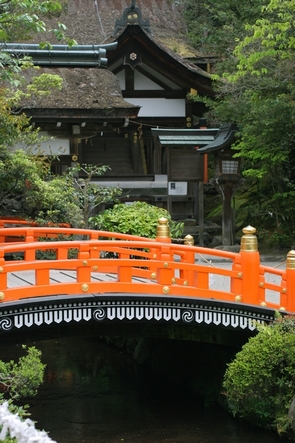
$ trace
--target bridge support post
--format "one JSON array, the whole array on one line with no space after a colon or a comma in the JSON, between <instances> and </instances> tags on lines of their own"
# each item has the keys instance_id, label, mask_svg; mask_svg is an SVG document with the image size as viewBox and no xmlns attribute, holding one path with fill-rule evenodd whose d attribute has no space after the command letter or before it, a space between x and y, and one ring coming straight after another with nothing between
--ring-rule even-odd
<instances>
[{"instance_id":1,"label":"bridge support post","mask_svg":"<svg viewBox=\"0 0 295 443\"><path fill-rule=\"evenodd\" d=\"M284 306L281 299L281 303L286 310L290 312L295 312L295 250L290 250L287 255L286 266L286 285L287 293L286 302L286 306Z\"/></svg>"},{"instance_id":2,"label":"bridge support post","mask_svg":"<svg viewBox=\"0 0 295 443\"><path fill-rule=\"evenodd\" d=\"M28 243L33 243L35 240L34 233L34 229L32 228L27 230L26 229L25 238L25 242ZM34 261L35 259L35 255L36 251L33 249L29 249L31 250L25 250L25 254L24 255L25 261Z\"/></svg>"},{"instance_id":3,"label":"bridge support post","mask_svg":"<svg viewBox=\"0 0 295 443\"><path fill-rule=\"evenodd\" d=\"M174 276L173 271L169 266L169 261L171 261L171 254L169 246L163 245L159 251L158 259L163 262L163 268L158 268L157 273L157 279L158 283L165 285L172 285L172 280ZM170 232L167 218L162 217L158 221L156 236L156 241L163 243L171 243ZM169 287L165 286L163 290L165 294L169 293Z\"/></svg>"},{"instance_id":4,"label":"bridge support post","mask_svg":"<svg viewBox=\"0 0 295 443\"><path fill-rule=\"evenodd\" d=\"M81 260L81 264L77 267L77 282L81 282L82 283L87 284L90 282L91 278L91 268L89 264L89 260L90 256L89 252L90 246L88 243L82 243L80 247L80 250L78 255L78 259Z\"/></svg>"},{"instance_id":5,"label":"bridge support post","mask_svg":"<svg viewBox=\"0 0 295 443\"><path fill-rule=\"evenodd\" d=\"M118 281L123 282L131 282L132 280L132 274L131 265L127 266L118 265ZM130 254L126 253L120 253L119 258L125 260L130 260Z\"/></svg>"},{"instance_id":6,"label":"bridge support post","mask_svg":"<svg viewBox=\"0 0 295 443\"><path fill-rule=\"evenodd\" d=\"M4 300L5 296L5 293L1 291L8 289L7 288L7 272L5 272L5 264L4 251L2 250L0 250L0 286L1 290L0 295L0 302Z\"/></svg>"},{"instance_id":7,"label":"bridge support post","mask_svg":"<svg viewBox=\"0 0 295 443\"><path fill-rule=\"evenodd\" d=\"M90 250L90 258L100 258L100 251L98 247L96 246L92 246ZM92 241L96 241L100 238L99 237L96 231L96 233L91 232L90 236L90 240Z\"/></svg>"},{"instance_id":8,"label":"bridge support post","mask_svg":"<svg viewBox=\"0 0 295 443\"><path fill-rule=\"evenodd\" d=\"M0 239L0 243L5 243L5 236L4 231L5 233L4 229L5 225L4 220L0 220L0 233L1 231Z\"/></svg>"},{"instance_id":9,"label":"bridge support post","mask_svg":"<svg viewBox=\"0 0 295 443\"><path fill-rule=\"evenodd\" d=\"M248 226L242 230L244 234L241 239L241 246L240 251L241 261L242 283L242 303L251 304L259 304L259 294L260 256L258 250L258 244L256 234L256 229L251 226Z\"/></svg>"},{"instance_id":10,"label":"bridge support post","mask_svg":"<svg viewBox=\"0 0 295 443\"><path fill-rule=\"evenodd\" d=\"M184 280L184 284L187 285L192 286L196 286L197 284L197 272L194 270L180 270L180 278ZM183 259L183 262L191 264L195 264L195 251L191 251L190 248L188 248ZM184 245L190 246L194 246L194 239L191 235L187 235L184 239Z\"/></svg>"}]
</instances>

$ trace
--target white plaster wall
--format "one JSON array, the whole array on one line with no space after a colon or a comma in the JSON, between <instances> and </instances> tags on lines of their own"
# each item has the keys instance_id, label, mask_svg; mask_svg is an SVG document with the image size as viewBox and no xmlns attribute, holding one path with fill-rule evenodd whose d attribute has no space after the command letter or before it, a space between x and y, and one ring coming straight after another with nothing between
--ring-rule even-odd
<instances>
[{"instance_id":1,"label":"white plaster wall","mask_svg":"<svg viewBox=\"0 0 295 443\"><path fill-rule=\"evenodd\" d=\"M137 106L141 106L141 108L138 115L141 117L185 117L185 99L175 99L153 98L144 98L138 99L130 98L126 97L125 100L130 103Z\"/></svg>"}]
</instances>

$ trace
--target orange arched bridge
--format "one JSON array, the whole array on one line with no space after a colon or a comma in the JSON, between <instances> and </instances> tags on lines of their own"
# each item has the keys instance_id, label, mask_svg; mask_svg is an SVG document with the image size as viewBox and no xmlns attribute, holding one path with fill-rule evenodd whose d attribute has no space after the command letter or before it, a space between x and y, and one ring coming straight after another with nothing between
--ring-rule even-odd
<instances>
[{"instance_id":1,"label":"orange arched bridge","mask_svg":"<svg viewBox=\"0 0 295 443\"><path fill-rule=\"evenodd\" d=\"M167 220L160 218L156 239L149 239L117 233L64 227L39 227L10 220L2 220L0 227L0 334L51 327L62 324L116 323L170 323L208 326L253 331L257 322L272 322L277 311L295 313L295 250L288 253L284 270L261 265L254 228L249 226L244 229L239 253L193 246L188 235L183 245L171 242Z\"/></svg>"}]
</instances>

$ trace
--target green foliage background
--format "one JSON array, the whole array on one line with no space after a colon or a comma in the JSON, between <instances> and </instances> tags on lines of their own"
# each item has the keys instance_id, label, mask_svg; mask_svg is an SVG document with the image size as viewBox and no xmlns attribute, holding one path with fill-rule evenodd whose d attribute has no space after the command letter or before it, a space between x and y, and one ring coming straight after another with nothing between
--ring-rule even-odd
<instances>
[{"instance_id":1,"label":"green foliage background","mask_svg":"<svg viewBox=\"0 0 295 443\"><path fill-rule=\"evenodd\" d=\"M201 55L215 56L216 61L211 67L213 85L216 95L214 101L197 95L190 98L205 103L208 110L206 114L208 126L218 126L223 123L236 122L238 129L235 155L242 159L242 172L246 181L244 187L245 192L240 194L247 217L252 212L256 214L272 214L271 217L260 218L260 226L250 223L260 230L267 231L278 248L282 241L290 247L295 243L295 208L294 204L295 178L295 125L294 103L295 95L294 66L295 62L294 47L295 35L294 24L295 2L286 0L255 0L250 2L242 0L212 2L211 0L174 0L182 9L187 22L189 39ZM248 198L256 194L257 199L246 202Z\"/></svg>"}]
</instances>

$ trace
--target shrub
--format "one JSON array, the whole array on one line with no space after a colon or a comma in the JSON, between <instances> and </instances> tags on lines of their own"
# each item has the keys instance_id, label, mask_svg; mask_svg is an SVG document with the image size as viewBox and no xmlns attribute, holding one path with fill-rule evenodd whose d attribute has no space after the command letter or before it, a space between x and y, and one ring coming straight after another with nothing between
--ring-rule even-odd
<instances>
[{"instance_id":1,"label":"shrub","mask_svg":"<svg viewBox=\"0 0 295 443\"><path fill-rule=\"evenodd\" d=\"M294 380L295 376L295 319L291 317L277 319L272 325L260 327L258 334L247 342L229 365L226 371L223 384L227 398L229 408L233 414L265 428L276 429L280 435L285 434L295 442L295 435L292 429L292 420L288 416L290 406L295 394Z\"/></svg>"},{"instance_id":2,"label":"shrub","mask_svg":"<svg viewBox=\"0 0 295 443\"><path fill-rule=\"evenodd\" d=\"M120 204L115 205L112 209L108 209L104 211L96 216L90 218L90 227L99 230L123 233L150 238L155 238L159 218L166 217L169 221L171 237L180 237L183 231L183 224L172 222L170 213L166 210L143 202L137 201L130 205Z\"/></svg>"},{"instance_id":3,"label":"shrub","mask_svg":"<svg viewBox=\"0 0 295 443\"><path fill-rule=\"evenodd\" d=\"M23 346L27 353L27 354L19 358L18 362L11 361L7 362L0 361L0 382L2 391L12 399L17 399L23 397L34 396L36 393L39 386L43 381L45 366L41 361L41 351L40 351L34 347L29 347Z\"/></svg>"}]
</instances>

